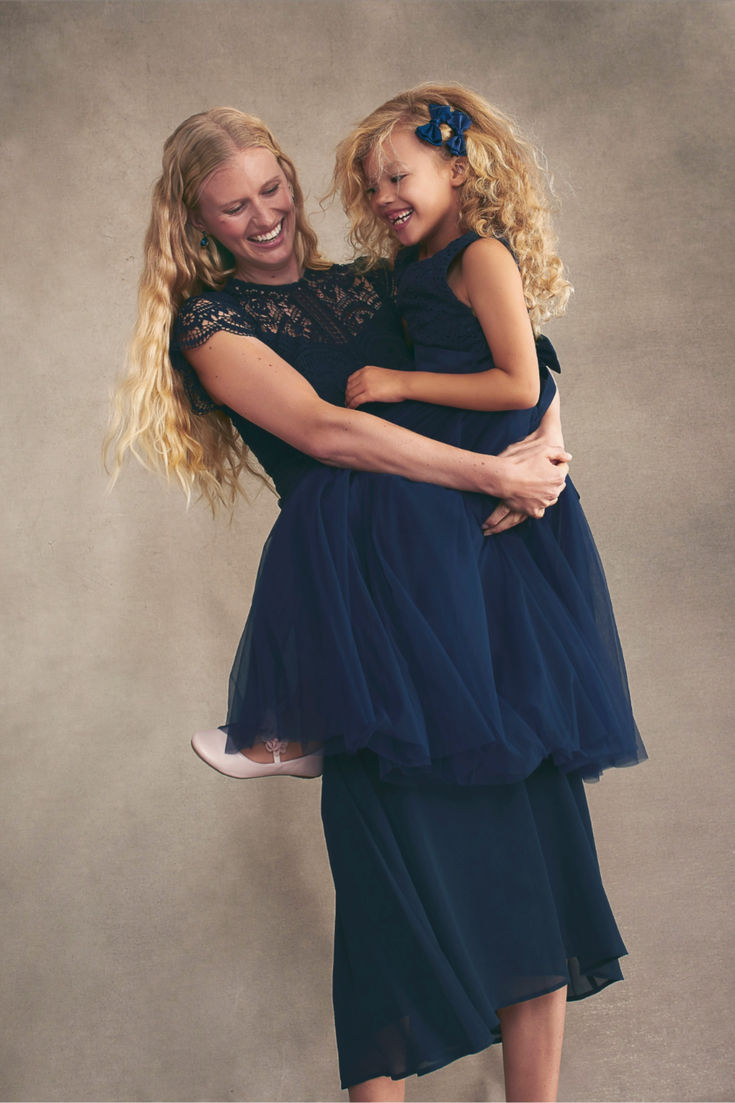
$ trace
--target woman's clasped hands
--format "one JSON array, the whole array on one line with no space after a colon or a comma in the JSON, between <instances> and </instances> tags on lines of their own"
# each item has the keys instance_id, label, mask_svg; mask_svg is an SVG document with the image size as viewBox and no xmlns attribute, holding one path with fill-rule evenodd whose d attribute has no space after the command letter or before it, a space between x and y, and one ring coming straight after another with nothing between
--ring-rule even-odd
<instances>
[{"instance_id":1,"label":"woman's clasped hands","mask_svg":"<svg viewBox=\"0 0 735 1103\"><path fill-rule=\"evenodd\" d=\"M498 457L507 465L508 475L516 489L503 495L502 499L483 524L483 534L488 535L497 535L530 517L541 518L548 507L555 504L565 487L572 455L564 449L563 445L533 435L525 440L508 446Z\"/></svg>"}]
</instances>

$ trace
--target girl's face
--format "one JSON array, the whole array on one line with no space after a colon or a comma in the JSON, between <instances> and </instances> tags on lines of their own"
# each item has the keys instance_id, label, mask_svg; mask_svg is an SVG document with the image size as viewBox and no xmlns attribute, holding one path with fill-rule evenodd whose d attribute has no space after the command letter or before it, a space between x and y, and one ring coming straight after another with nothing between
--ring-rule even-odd
<instances>
[{"instance_id":1,"label":"girl's face","mask_svg":"<svg viewBox=\"0 0 735 1103\"><path fill-rule=\"evenodd\" d=\"M456 238L459 232L458 189L464 179L466 163L462 158L445 159L435 148L420 140L411 130L401 129L393 132L381 150L375 149L363 160L363 171L368 182L367 193L371 208L376 217L387 222L403 246L421 243L421 256L430 256Z\"/></svg>"},{"instance_id":2,"label":"girl's face","mask_svg":"<svg viewBox=\"0 0 735 1103\"><path fill-rule=\"evenodd\" d=\"M249 282L268 284L284 284L298 280L301 274L295 252L295 210L287 179L274 154L264 147L252 147L236 153L206 179L200 193L198 207L191 219L195 226L213 237L235 256L238 277Z\"/></svg>"}]
</instances>

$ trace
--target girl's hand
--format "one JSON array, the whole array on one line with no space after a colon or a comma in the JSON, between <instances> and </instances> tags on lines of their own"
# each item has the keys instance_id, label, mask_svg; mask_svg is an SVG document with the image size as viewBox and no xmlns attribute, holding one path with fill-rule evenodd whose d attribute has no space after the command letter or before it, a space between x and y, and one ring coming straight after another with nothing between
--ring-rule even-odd
<instances>
[{"instance_id":1,"label":"girl's hand","mask_svg":"<svg viewBox=\"0 0 735 1103\"><path fill-rule=\"evenodd\" d=\"M354 409L368 402L396 402L403 401L405 397L403 381L406 372L368 365L352 374L348 380L345 399L345 407Z\"/></svg>"}]
</instances>

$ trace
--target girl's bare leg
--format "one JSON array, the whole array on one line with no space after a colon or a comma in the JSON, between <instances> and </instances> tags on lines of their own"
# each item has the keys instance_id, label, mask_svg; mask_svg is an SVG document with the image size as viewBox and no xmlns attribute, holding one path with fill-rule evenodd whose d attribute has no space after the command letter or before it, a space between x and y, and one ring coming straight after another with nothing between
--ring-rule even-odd
<instances>
[{"instance_id":1,"label":"girl's bare leg","mask_svg":"<svg viewBox=\"0 0 735 1103\"><path fill-rule=\"evenodd\" d=\"M503 1058L506 1098L507 1103L555 1103L557 1098L566 1006L566 986L542 996L498 1010L502 1031Z\"/></svg>"},{"instance_id":2,"label":"girl's bare leg","mask_svg":"<svg viewBox=\"0 0 735 1103\"><path fill-rule=\"evenodd\" d=\"M403 1103L405 1096L405 1080L395 1081L388 1077L378 1077L353 1086L348 1089L350 1103Z\"/></svg>"}]
</instances>

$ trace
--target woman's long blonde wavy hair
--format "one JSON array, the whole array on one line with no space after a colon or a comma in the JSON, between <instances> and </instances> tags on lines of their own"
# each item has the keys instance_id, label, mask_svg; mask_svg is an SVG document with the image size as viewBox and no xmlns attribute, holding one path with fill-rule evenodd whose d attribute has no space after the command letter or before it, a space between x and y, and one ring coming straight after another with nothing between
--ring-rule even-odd
<instances>
[{"instance_id":1,"label":"woman's long blonde wavy hair","mask_svg":"<svg viewBox=\"0 0 735 1103\"><path fill-rule=\"evenodd\" d=\"M164 143L162 174L154 187L151 219L144 242L144 265L139 285L137 321L128 354L128 371L115 396L103 454L114 484L128 451L145 466L179 481L189 501L196 490L214 507L219 503L232 506L240 489L243 469L259 474L249 462L248 451L225 412L219 408L202 415L193 412L180 374L172 366L169 350L173 322L183 301L207 288L220 289L235 270L234 256L211 237L207 248L201 245L202 232L190 222L203 184L212 172L241 150L260 146L273 152L293 191L295 214L295 250L300 265L309 269L330 267L319 251L316 236L305 215L303 195L294 166L261 120L230 107L219 107L188 117Z\"/></svg>"},{"instance_id":2,"label":"woman's long blonde wavy hair","mask_svg":"<svg viewBox=\"0 0 735 1103\"><path fill-rule=\"evenodd\" d=\"M457 84L425 83L397 95L372 112L339 144L331 194L338 194L351 223L350 240L356 251L365 253L370 266L383 257L394 258L399 246L387 223L376 218L370 207L363 162L371 152L384 150L395 128L413 129L430 121L429 103L447 105L470 116L472 124L465 133L467 174L459 190L460 231L475 230L480 236L505 238L513 251L521 273L526 303L535 334L546 319L564 312L572 288L564 276L562 263L555 251L556 240L551 221L553 202L550 180L541 154L517 132L514 122L475 93ZM435 148L437 155L450 160L451 155L444 145ZM441 125L444 140L453 133L445 123Z\"/></svg>"}]
</instances>

